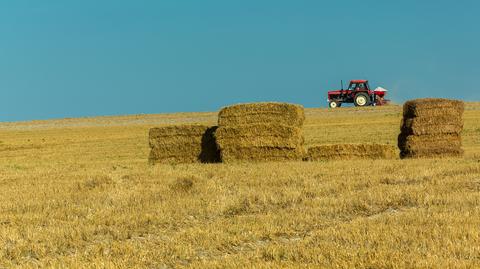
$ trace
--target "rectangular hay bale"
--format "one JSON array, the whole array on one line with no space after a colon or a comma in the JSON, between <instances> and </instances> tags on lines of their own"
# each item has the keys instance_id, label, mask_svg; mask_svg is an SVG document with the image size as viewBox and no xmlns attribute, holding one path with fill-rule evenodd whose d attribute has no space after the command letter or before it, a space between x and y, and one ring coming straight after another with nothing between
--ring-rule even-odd
<instances>
[{"instance_id":1,"label":"rectangular hay bale","mask_svg":"<svg viewBox=\"0 0 480 269\"><path fill-rule=\"evenodd\" d=\"M191 163L198 162L207 163L219 161L219 152L214 137L214 133L217 128L216 126L194 125L179 125L175 126L169 126L153 128L149 131L149 142L151 150L149 157L150 164L161 163Z\"/></svg>"},{"instance_id":2,"label":"rectangular hay bale","mask_svg":"<svg viewBox=\"0 0 480 269\"><path fill-rule=\"evenodd\" d=\"M400 134L398 138L398 146L401 152L400 155L401 158L431 158L454 157L459 157L463 156L464 152L461 147L462 145L461 136L458 134L444 134L422 135L412 135Z\"/></svg>"},{"instance_id":3,"label":"rectangular hay bale","mask_svg":"<svg viewBox=\"0 0 480 269\"><path fill-rule=\"evenodd\" d=\"M346 159L344 160L357 159L395 159L398 155L395 147L390 145L378 144L331 144L329 145L320 145L309 147L305 160L309 161L332 160L339 160Z\"/></svg>"},{"instance_id":4,"label":"rectangular hay bale","mask_svg":"<svg viewBox=\"0 0 480 269\"><path fill-rule=\"evenodd\" d=\"M304 138L302 129L292 126L288 126L280 124L252 124L248 125L240 125L220 127L216 131L215 135L218 147L220 149L222 161L226 162L245 161L271 161L294 160L301 160L304 154L303 149Z\"/></svg>"},{"instance_id":5,"label":"rectangular hay bale","mask_svg":"<svg viewBox=\"0 0 480 269\"><path fill-rule=\"evenodd\" d=\"M417 99L408 101L404 104L403 109L403 113L404 117L419 117L426 116L424 117L445 116L461 116L464 111L464 105L463 101L446 99L440 98L424 98L422 99Z\"/></svg>"},{"instance_id":6,"label":"rectangular hay bale","mask_svg":"<svg viewBox=\"0 0 480 269\"><path fill-rule=\"evenodd\" d=\"M287 103L266 102L262 103L252 103L232 105L221 109L218 116L218 125L221 126L245 125L254 124L266 124L273 123L299 127L303 126L305 115L303 106Z\"/></svg>"}]
</instances>

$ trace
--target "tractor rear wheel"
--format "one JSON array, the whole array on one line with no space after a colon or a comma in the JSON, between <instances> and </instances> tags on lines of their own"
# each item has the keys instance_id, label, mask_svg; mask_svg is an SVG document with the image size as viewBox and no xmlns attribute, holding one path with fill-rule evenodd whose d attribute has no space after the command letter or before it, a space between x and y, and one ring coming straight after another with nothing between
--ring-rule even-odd
<instances>
[{"instance_id":1,"label":"tractor rear wheel","mask_svg":"<svg viewBox=\"0 0 480 269\"><path fill-rule=\"evenodd\" d=\"M336 108L341 106L341 103L336 101L330 101L329 103L329 107L332 108Z\"/></svg>"},{"instance_id":2,"label":"tractor rear wheel","mask_svg":"<svg viewBox=\"0 0 480 269\"><path fill-rule=\"evenodd\" d=\"M365 93L358 93L354 98L354 105L357 106L363 107L364 106L368 106L370 103L370 97Z\"/></svg>"}]
</instances>

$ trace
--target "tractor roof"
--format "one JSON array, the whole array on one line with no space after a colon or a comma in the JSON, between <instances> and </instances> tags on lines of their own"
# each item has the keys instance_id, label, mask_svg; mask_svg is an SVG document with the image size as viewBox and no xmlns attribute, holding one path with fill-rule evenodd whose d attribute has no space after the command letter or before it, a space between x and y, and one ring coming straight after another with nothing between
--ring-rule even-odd
<instances>
[{"instance_id":1,"label":"tractor roof","mask_svg":"<svg viewBox=\"0 0 480 269\"><path fill-rule=\"evenodd\" d=\"M351 80L350 84L351 83L365 83L369 81L367 80Z\"/></svg>"}]
</instances>

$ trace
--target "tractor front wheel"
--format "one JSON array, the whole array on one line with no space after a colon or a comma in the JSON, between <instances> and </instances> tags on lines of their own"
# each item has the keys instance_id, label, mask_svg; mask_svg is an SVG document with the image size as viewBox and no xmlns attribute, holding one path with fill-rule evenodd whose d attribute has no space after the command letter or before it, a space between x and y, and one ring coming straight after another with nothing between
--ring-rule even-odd
<instances>
[{"instance_id":1,"label":"tractor front wheel","mask_svg":"<svg viewBox=\"0 0 480 269\"><path fill-rule=\"evenodd\" d=\"M359 93L355 96L354 100L354 104L355 106L359 106L361 107L366 106L370 104L370 97L365 93Z\"/></svg>"},{"instance_id":2,"label":"tractor front wheel","mask_svg":"<svg viewBox=\"0 0 480 269\"><path fill-rule=\"evenodd\" d=\"M341 103L336 101L330 101L329 103L329 107L332 108L334 108L341 107Z\"/></svg>"}]
</instances>

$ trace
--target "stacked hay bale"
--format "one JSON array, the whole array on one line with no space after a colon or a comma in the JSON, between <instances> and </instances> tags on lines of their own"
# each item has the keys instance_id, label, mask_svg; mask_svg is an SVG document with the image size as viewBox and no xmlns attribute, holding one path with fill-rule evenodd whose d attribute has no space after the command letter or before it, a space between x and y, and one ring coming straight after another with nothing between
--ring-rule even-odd
<instances>
[{"instance_id":1,"label":"stacked hay bale","mask_svg":"<svg viewBox=\"0 0 480 269\"><path fill-rule=\"evenodd\" d=\"M219 112L219 127L216 132L215 136L220 152L222 162L255 161L274 161L301 160L304 154L304 150L303 146L304 140L302 129L305 118L304 110L302 106L284 103L254 103L234 105L224 108Z\"/></svg>"},{"instance_id":2,"label":"stacked hay bale","mask_svg":"<svg viewBox=\"0 0 480 269\"><path fill-rule=\"evenodd\" d=\"M149 134L150 153L149 160L150 164L161 163L191 163L198 162L207 163L219 161L219 153L215 142L214 135L216 127L201 125L180 125L178 126L168 126L150 129Z\"/></svg>"},{"instance_id":3,"label":"stacked hay bale","mask_svg":"<svg viewBox=\"0 0 480 269\"><path fill-rule=\"evenodd\" d=\"M313 146L308 148L308 152L305 160L310 161L330 160L351 159L394 159L397 155L396 149L394 146L381 144L335 144L331 145L323 145Z\"/></svg>"},{"instance_id":4,"label":"stacked hay bale","mask_svg":"<svg viewBox=\"0 0 480 269\"><path fill-rule=\"evenodd\" d=\"M398 146L401 152L400 154L401 158L434 157L455 157L464 155L461 146L461 132L463 128L463 120L464 104L462 101L443 99L426 98L413 100L406 102L403 108L403 118L401 126L401 132L398 138Z\"/></svg>"}]
</instances>

